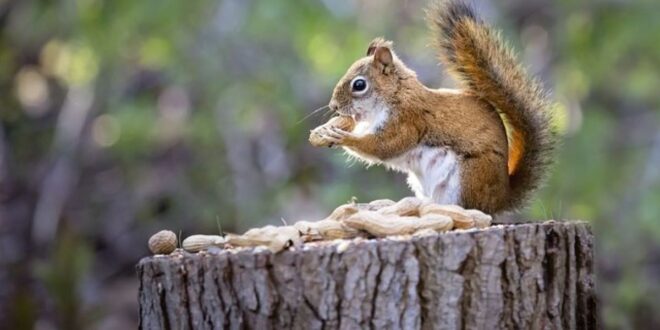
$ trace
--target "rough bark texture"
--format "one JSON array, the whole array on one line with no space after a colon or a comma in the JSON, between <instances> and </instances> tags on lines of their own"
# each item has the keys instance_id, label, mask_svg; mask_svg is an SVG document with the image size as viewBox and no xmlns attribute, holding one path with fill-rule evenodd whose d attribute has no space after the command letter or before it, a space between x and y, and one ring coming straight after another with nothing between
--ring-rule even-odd
<instances>
[{"instance_id":1,"label":"rough bark texture","mask_svg":"<svg viewBox=\"0 0 660 330\"><path fill-rule=\"evenodd\" d=\"M390 329L588 329L597 327L597 318L593 268L593 238L589 225L581 222L549 222L541 224L497 226L481 230L457 232L407 239L365 240L340 251L337 244L314 246L273 254L267 251L248 251L198 254L176 253L170 256L145 258L137 265L140 281L140 327L146 329L323 329L360 329L367 328Z\"/></svg>"}]
</instances>

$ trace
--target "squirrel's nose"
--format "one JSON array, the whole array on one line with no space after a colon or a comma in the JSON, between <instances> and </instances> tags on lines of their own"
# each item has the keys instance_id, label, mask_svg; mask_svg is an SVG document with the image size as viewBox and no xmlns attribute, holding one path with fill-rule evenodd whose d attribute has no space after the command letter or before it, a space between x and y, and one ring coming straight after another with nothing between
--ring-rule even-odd
<instances>
[{"instance_id":1,"label":"squirrel's nose","mask_svg":"<svg viewBox=\"0 0 660 330\"><path fill-rule=\"evenodd\" d=\"M339 108L338 102L332 100L328 105L331 111L332 110L333 112L337 112Z\"/></svg>"}]
</instances>

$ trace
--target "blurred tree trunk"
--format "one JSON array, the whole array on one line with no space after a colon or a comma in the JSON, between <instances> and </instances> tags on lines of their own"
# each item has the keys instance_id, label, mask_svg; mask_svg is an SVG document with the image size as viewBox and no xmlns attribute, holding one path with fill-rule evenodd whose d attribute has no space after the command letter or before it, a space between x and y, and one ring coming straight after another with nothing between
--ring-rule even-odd
<instances>
[{"instance_id":1,"label":"blurred tree trunk","mask_svg":"<svg viewBox=\"0 0 660 330\"><path fill-rule=\"evenodd\" d=\"M505 328L537 329L544 328L588 329L597 327L596 301L594 289L593 258L593 238L588 224L550 222L542 224L525 224L399 240L389 239L356 242L340 252L336 244L323 244L274 254L249 250L236 253L188 254L145 258L137 265L140 281L140 327L146 329L290 328L303 329L339 328L468 329Z\"/></svg>"}]
</instances>

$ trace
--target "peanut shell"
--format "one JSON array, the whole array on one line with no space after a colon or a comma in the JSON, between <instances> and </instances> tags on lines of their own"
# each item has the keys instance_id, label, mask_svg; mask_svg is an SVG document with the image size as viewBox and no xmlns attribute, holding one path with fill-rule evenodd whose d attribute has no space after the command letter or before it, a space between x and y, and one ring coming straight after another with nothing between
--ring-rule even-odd
<instances>
[{"instance_id":1,"label":"peanut shell","mask_svg":"<svg viewBox=\"0 0 660 330\"><path fill-rule=\"evenodd\" d=\"M384 215L412 216L419 216L419 207L423 205L424 201L418 198L414 197L406 197L392 205L381 208L378 212Z\"/></svg>"},{"instance_id":2,"label":"peanut shell","mask_svg":"<svg viewBox=\"0 0 660 330\"><path fill-rule=\"evenodd\" d=\"M347 203L349 204L345 204L341 205L334 210L326 219L338 221L341 221L345 219L358 212L359 210L356 204L352 203Z\"/></svg>"},{"instance_id":3,"label":"peanut shell","mask_svg":"<svg viewBox=\"0 0 660 330\"><path fill-rule=\"evenodd\" d=\"M155 234L150 237L148 244L150 251L155 254L169 254L173 252L177 246L177 238L175 233L171 231L167 230L162 230Z\"/></svg>"},{"instance_id":4,"label":"peanut shell","mask_svg":"<svg viewBox=\"0 0 660 330\"><path fill-rule=\"evenodd\" d=\"M221 236L217 235L193 235L186 238L182 243L183 249L189 252L198 252L213 247L223 248L225 243L225 239Z\"/></svg>"},{"instance_id":5,"label":"peanut shell","mask_svg":"<svg viewBox=\"0 0 660 330\"><path fill-rule=\"evenodd\" d=\"M454 222L454 228L465 229L474 227L475 223L474 219L468 214L466 212L464 209L450 205L449 206L436 204L426 204L421 206L419 210L422 217L434 214L438 214L450 217Z\"/></svg>"},{"instance_id":6,"label":"peanut shell","mask_svg":"<svg viewBox=\"0 0 660 330\"><path fill-rule=\"evenodd\" d=\"M451 229L452 223L451 218L441 215L429 215L422 219L418 217L390 215L386 215L373 211L360 211L344 221L348 226L359 230L363 230L377 237L383 237L393 235L401 235L412 234L424 229L431 229L435 231L445 231Z\"/></svg>"}]
</instances>

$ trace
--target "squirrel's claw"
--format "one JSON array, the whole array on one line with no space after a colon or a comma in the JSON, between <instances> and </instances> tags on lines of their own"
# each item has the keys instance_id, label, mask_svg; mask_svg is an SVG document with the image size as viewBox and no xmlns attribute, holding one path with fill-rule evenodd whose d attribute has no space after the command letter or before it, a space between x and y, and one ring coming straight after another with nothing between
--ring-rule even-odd
<instances>
[{"instance_id":1,"label":"squirrel's claw","mask_svg":"<svg viewBox=\"0 0 660 330\"><path fill-rule=\"evenodd\" d=\"M334 139L333 143L339 145L346 145L349 140L355 138L354 134L337 127L331 127L328 131L328 135L333 139Z\"/></svg>"}]
</instances>

